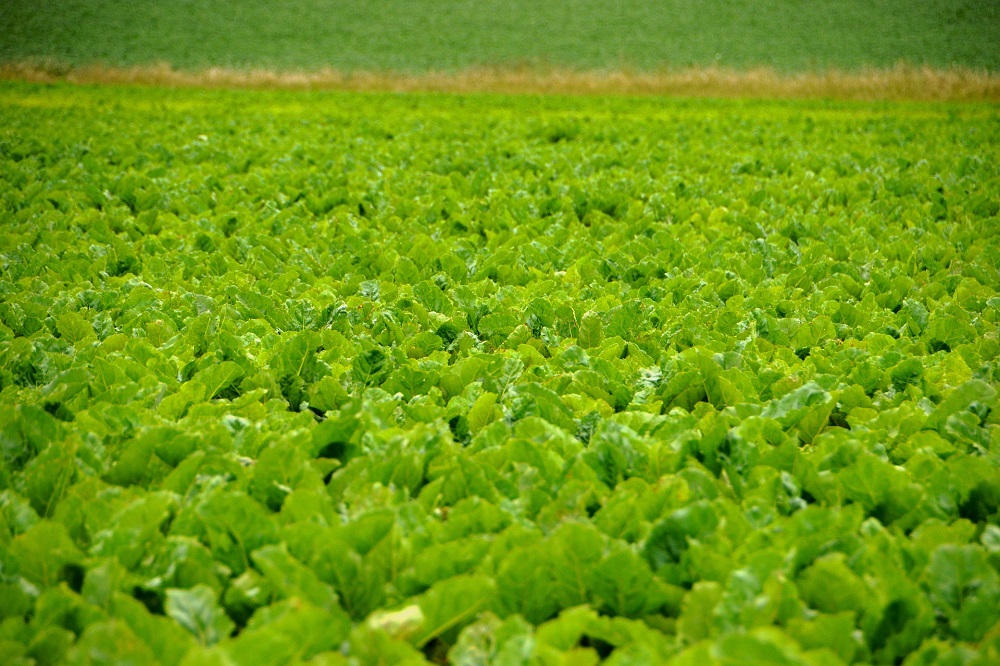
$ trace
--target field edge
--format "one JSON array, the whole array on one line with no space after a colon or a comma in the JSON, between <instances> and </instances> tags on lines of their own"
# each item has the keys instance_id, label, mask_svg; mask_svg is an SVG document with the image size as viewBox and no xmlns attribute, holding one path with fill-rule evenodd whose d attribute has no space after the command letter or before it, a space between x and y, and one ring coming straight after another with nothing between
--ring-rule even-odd
<instances>
[{"instance_id":1,"label":"field edge","mask_svg":"<svg viewBox=\"0 0 1000 666\"><path fill-rule=\"evenodd\" d=\"M939 69L901 64L891 68L848 72L833 70L782 74L770 69L735 70L717 67L704 67L648 72L621 70L581 70L527 67L484 67L453 71L406 72L346 71L326 69L312 71L240 70L214 67L198 71L186 71L164 64L120 68L101 65L72 66L51 62L0 63L0 80L28 82L226 89L301 90L588 95L608 95L769 99L820 99L874 101L1000 102L1000 73L962 68Z\"/></svg>"}]
</instances>

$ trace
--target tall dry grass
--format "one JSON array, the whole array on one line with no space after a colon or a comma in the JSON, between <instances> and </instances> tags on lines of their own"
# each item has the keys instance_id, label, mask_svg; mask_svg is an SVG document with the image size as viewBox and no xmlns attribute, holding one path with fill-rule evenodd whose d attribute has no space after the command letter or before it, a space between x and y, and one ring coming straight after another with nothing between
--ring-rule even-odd
<instances>
[{"instance_id":1,"label":"tall dry grass","mask_svg":"<svg viewBox=\"0 0 1000 666\"><path fill-rule=\"evenodd\" d=\"M196 72L178 70L166 64L121 68L98 65L71 67L50 63L0 64L0 79L27 82L249 89L425 92L592 95L645 95L702 97L795 99L954 101L1000 101L1000 73L956 68L946 70L900 65L893 68L851 72L831 71L781 74L769 69L737 70L709 67L651 72L619 71L582 71L550 68L486 67L459 71L418 73L317 71L297 72L211 68Z\"/></svg>"}]
</instances>

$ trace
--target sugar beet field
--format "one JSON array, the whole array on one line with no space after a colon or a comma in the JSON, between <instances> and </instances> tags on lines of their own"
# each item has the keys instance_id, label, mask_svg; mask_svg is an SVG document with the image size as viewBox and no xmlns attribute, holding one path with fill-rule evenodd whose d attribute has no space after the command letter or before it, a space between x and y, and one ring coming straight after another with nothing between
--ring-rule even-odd
<instances>
[{"instance_id":1,"label":"sugar beet field","mask_svg":"<svg viewBox=\"0 0 1000 666\"><path fill-rule=\"evenodd\" d=\"M6 664L146 664L216 666L269 664L672 665L1000 664L1000 123L996 106L211 91L2 84L0 98L0 662Z\"/></svg>"}]
</instances>

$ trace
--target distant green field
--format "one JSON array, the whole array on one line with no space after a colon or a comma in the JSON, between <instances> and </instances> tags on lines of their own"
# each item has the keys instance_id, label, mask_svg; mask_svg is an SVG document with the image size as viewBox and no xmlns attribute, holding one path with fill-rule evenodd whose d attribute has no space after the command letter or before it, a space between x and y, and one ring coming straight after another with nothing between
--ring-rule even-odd
<instances>
[{"instance_id":1,"label":"distant green field","mask_svg":"<svg viewBox=\"0 0 1000 666\"><path fill-rule=\"evenodd\" d=\"M715 65L738 68L768 66L783 71L835 68L853 70L867 66L889 67L901 61L919 65L1000 69L1000 3L996 0L873 0L708 0L701 2L674 0L573 0L541 3L530 0L377 0L361 3L338 0L291 0L275 3L222 0L166 0L123 3L107 0L4 0L0 7L0 61L51 59L74 65L97 62L117 66L167 62L181 68L196 69L212 65L285 69L400 70L457 69L480 65L535 65L593 69L627 67L638 69Z\"/></svg>"}]
</instances>

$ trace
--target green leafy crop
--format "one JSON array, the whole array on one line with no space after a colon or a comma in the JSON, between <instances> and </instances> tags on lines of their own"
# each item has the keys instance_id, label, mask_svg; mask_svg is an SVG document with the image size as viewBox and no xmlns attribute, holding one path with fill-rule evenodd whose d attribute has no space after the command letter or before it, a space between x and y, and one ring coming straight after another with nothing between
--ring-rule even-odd
<instances>
[{"instance_id":1,"label":"green leafy crop","mask_svg":"<svg viewBox=\"0 0 1000 666\"><path fill-rule=\"evenodd\" d=\"M1000 129L994 107L883 106L636 100L209 92L9 86L0 88L0 656L3 664L579 664L986 664L1000 661L1000 221Z\"/></svg>"}]
</instances>

